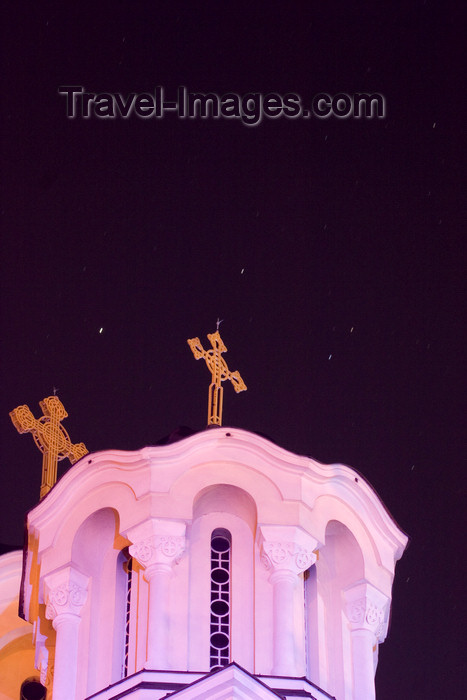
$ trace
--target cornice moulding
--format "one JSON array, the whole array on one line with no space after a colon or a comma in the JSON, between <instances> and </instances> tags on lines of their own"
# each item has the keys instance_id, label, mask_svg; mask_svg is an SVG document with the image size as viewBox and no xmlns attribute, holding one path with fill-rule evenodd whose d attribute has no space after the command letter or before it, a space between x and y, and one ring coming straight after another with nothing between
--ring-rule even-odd
<instances>
[{"instance_id":1,"label":"cornice moulding","mask_svg":"<svg viewBox=\"0 0 467 700\"><path fill-rule=\"evenodd\" d=\"M312 510L321 498L329 497L341 500L362 517L366 516L371 523L372 537L376 535L392 547L396 561L401 556L408 539L391 517L377 494L359 473L347 466L339 464L322 464L308 457L294 454L258 435L236 428L223 427L203 431L169 445L151 446L133 452L109 450L86 455L67 472L42 502L29 513L28 522L33 532L40 532L59 520L75 501L93 490L119 484L131 490L136 501L155 494L170 493L175 483L191 470L215 468L219 475L218 483L224 483L219 463L234 465L237 470L244 468L269 479L279 490L284 501L301 503Z\"/></svg>"}]
</instances>

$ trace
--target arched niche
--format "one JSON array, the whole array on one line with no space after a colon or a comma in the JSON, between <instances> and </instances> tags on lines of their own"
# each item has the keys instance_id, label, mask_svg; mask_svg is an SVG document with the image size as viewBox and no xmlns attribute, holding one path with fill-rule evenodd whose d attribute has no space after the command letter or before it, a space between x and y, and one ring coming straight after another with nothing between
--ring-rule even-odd
<instances>
[{"instance_id":1,"label":"arched niche","mask_svg":"<svg viewBox=\"0 0 467 700\"><path fill-rule=\"evenodd\" d=\"M347 526L336 520L332 520L327 523L325 534L325 545L320 550L320 575L336 582L341 590L364 577L365 571L363 553L355 537Z\"/></svg>"},{"instance_id":2,"label":"arched niche","mask_svg":"<svg viewBox=\"0 0 467 700\"><path fill-rule=\"evenodd\" d=\"M252 497L244 490L236 486L228 484L217 484L206 488L199 492L196 496L193 503L193 522L205 515L211 513L230 513L243 520L250 528L254 535L256 529L257 515L256 504Z\"/></svg>"},{"instance_id":3,"label":"arched niche","mask_svg":"<svg viewBox=\"0 0 467 700\"><path fill-rule=\"evenodd\" d=\"M30 534L34 533L38 538L38 554L41 560L43 569L47 572L51 571L62 566L71 560L72 549L80 535L79 530L87 520L103 510L111 510L118 514L119 526L124 531L128 525L127 520L131 523L135 507L135 494L131 486L125 483L114 481L115 482L101 484L92 489L88 482L84 487L81 483L72 484L76 488L76 492L71 492L71 485L63 493L63 501L57 503L54 511L51 504L48 509L41 511L42 503L28 515L28 526ZM44 499L44 506L47 506L48 499ZM56 487L62 486L60 481Z\"/></svg>"},{"instance_id":4,"label":"arched niche","mask_svg":"<svg viewBox=\"0 0 467 700\"><path fill-rule=\"evenodd\" d=\"M86 604L83 610L80 628L80 648L88 663L79 679L80 691L84 697L111 683L120 679L121 663L116 662L116 656L122 657L123 653L124 637L122 633L122 621L124 613L126 580L123 570L121 550L122 544L119 532L119 514L112 508L102 508L89 515L81 524L77 530L72 544L72 565L89 577L88 594ZM109 653L112 646L108 640L120 639L120 644L114 644L113 651ZM122 608L121 615L116 615L116 610L120 604Z\"/></svg>"},{"instance_id":5,"label":"arched niche","mask_svg":"<svg viewBox=\"0 0 467 700\"><path fill-rule=\"evenodd\" d=\"M209 670L211 583L211 543L213 531L227 530L231 538L231 573L230 602L231 615L230 642L230 661L234 661L250 671L254 672L254 547L257 519L255 502L246 491L230 484L217 484L205 488L196 495L193 504L193 514L190 537L189 634L189 653L188 666L190 670Z\"/></svg>"},{"instance_id":6,"label":"arched niche","mask_svg":"<svg viewBox=\"0 0 467 700\"><path fill-rule=\"evenodd\" d=\"M242 493L246 493L254 505L254 512L258 514L258 519L265 522L273 519L273 514L284 500L284 496L280 487L273 479L269 473L263 473L253 464L230 461L216 462L212 460L198 463L189 469L185 469L171 484L166 505L169 509L163 516L177 514L178 518L189 519L193 512L193 504L197 504L210 489L216 489L220 486L230 486ZM226 498L227 504L231 498Z\"/></svg>"},{"instance_id":7,"label":"arched niche","mask_svg":"<svg viewBox=\"0 0 467 700\"><path fill-rule=\"evenodd\" d=\"M315 566L308 573L305 583L305 590L307 613L307 659L308 675L318 679L319 685L337 697L347 697L351 689L352 669L350 639L343 608L344 604L343 591L364 578L365 572L364 556L357 540L348 527L338 520L331 520L326 524L324 544L319 550L319 555Z\"/></svg>"},{"instance_id":8,"label":"arched niche","mask_svg":"<svg viewBox=\"0 0 467 700\"><path fill-rule=\"evenodd\" d=\"M97 575L104 564L105 557L113 546L119 530L119 520L118 513L112 508L103 508L89 515L79 527L74 537L72 547L72 561L81 571L89 576Z\"/></svg>"}]
</instances>

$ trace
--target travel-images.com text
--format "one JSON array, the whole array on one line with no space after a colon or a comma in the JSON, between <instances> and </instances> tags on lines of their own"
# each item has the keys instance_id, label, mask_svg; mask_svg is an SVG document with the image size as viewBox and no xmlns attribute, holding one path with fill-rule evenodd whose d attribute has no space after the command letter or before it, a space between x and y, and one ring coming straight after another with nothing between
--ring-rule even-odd
<instances>
[{"instance_id":1,"label":"travel-images.com text","mask_svg":"<svg viewBox=\"0 0 467 700\"><path fill-rule=\"evenodd\" d=\"M312 117L322 119L333 117L341 119L349 118L384 118L386 113L385 99L380 93L356 93L352 95L341 93L332 96L326 93L318 93L312 98L309 109L304 107L300 96L294 93L288 93L282 96L276 93L265 94L250 92L243 95L228 93L220 96L214 93L189 92L184 86L178 88L175 100L166 100L163 86L156 87L153 93L131 93L125 96L120 93L103 92L99 93L87 92L83 86L61 86L57 91L66 98L66 117L71 118L127 119L134 115L142 119L161 118L170 113L181 119L240 119L244 125L255 126L260 124L263 118L274 119L282 117L291 119Z\"/></svg>"}]
</instances>

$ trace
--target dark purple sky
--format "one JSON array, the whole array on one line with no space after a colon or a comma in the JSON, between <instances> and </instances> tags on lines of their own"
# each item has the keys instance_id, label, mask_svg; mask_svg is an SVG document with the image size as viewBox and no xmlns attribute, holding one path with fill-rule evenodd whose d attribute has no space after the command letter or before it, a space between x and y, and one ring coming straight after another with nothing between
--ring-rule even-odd
<instances>
[{"instance_id":1,"label":"dark purple sky","mask_svg":"<svg viewBox=\"0 0 467 700\"><path fill-rule=\"evenodd\" d=\"M366 477L412 542L396 570L391 631L381 650L377 682L377 700L465 697L460 681L464 659L460 612L465 596L460 534L465 530L464 470L461 466L461 198L456 129L461 119L451 98L458 58L452 44L459 18L422 1L382 7L374 3L182 3L112 3L89 12L79 5L14 4L4 24L3 48L2 177L2 355L1 432L4 505L0 517L0 541L10 546L22 544L24 514L38 501L42 460L30 436L18 436L7 413L24 402L39 416L38 402L56 388L70 415L65 424L74 442L84 441L89 450L136 449L155 442L179 425L204 428L209 376L203 362L196 363L185 340L198 334L205 346L219 316L230 369L239 369L249 389L238 396L225 385L224 423L265 434L285 448L323 461L349 463ZM191 91L226 93L298 93L307 104L316 93L378 92L386 96L387 116L383 119L267 119L251 128L236 120L178 120L174 114L158 119L68 120L61 85L81 85L91 92L151 92L160 84L172 98L181 84ZM61 461L59 475L70 465Z\"/></svg>"}]
</instances>

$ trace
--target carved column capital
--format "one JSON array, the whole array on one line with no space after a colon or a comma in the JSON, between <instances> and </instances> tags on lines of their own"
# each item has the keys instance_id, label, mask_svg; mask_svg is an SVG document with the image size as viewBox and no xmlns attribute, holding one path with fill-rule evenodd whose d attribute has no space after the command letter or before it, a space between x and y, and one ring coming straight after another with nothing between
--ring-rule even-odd
<instances>
[{"instance_id":1,"label":"carved column capital","mask_svg":"<svg viewBox=\"0 0 467 700\"><path fill-rule=\"evenodd\" d=\"M287 526L264 525L260 527L259 538L261 549L261 560L263 564L270 573L269 580L273 590L273 675L297 676L297 653L294 630L294 589L299 579L299 575L317 561L315 551L318 541L299 527Z\"/></svg>"},{"instance_id":2,"label":"carved column capital","mask_svg":"<svg viewBox=\"0 0 467 700\"><path fill-rule=\"evenodd\" d=\"M152 536L137 542L129 547L130 555L136 558L140 565L147 569L153 565L158 564L167 564L169 565L178 563L185 549L185 536L161 535L152 535Z\"/></svg>"},{"instance_id":3,"label":"carved column capital","mask_svg":"<svg viewBox=\"0 0 467 700\"><path fill-rule=\"evenodd\" d=\"M262 543L261 560L266 569L271 571L271 573L284 570L297 575L310 567L316 560L316 556L310 548L306 548L293 542L276 541Z\"/></svg>"},{"instance_id":4,"label":"carved column capital","mask_svg":"<svg viewBox=\"0 0 467 700\"><path fill-rule=\"evenodd\" d=\"M317 557L315 551L318 544L317 540L301 529L291 526L261 526L261 560L264 566L274 574L279 572L288 573L295 576L303 572L315 563Z\"/></svg>"},{"instance_id":5,"label":"carved column capital","mask_svg":"<svg viewBox=\"0 0 467 700\"><path fill-rule=\"evenodd\" d=\"M46 617L54 621L59 614L68 613L80 617L82 608L87 598L88 577L83 574L72 567L68 566L61 569L50 574L45 577L44 581L46 608Z\"/></svg>"},{"instance_id":6,"label":"carved column capital","mask_svg":"<svg viewBox=\"0 0 467 700\"><path fill-rule=\"evenodd\" d=\"M150 518L125 532L127 537L133 542L129 549L130 554L138 561L145 570L145 578L149 583L149 599L148 604L149 612L146 668L155 669L166 669L170 667L169 647L170 627L170 584L173 567L180 559L185 548L185 532L186 526L184 522Z\"/></svg>"},{"instance_id":7,"label":"carved column capital","mask_svg":"<svg viewBox=\"0 0 467 700\"><path fill-rule=\"evenodd\" d=\"M152 571L158 568L169 568L173 565L178 563L185 549L185 532L186 526L184 522L151 518L146 521L127 531L126 535L133 543L129 548L130 553L147 572L147 577L151 575Z\"/></svg>"},{"instance_id":8,"label":"carved column capital","mask_svg":"<svg viewBox=\"0 0 467 700\"><path fill-rule=\"evenodd\" d=\"M390 600L386 595L367 582L360 582L360 583L344 591L345 604L345 611L352 630L367 630L373 633L377 641L382 642L386 636L387 628L387 620Z\"/></svg>"}]
</instances>

